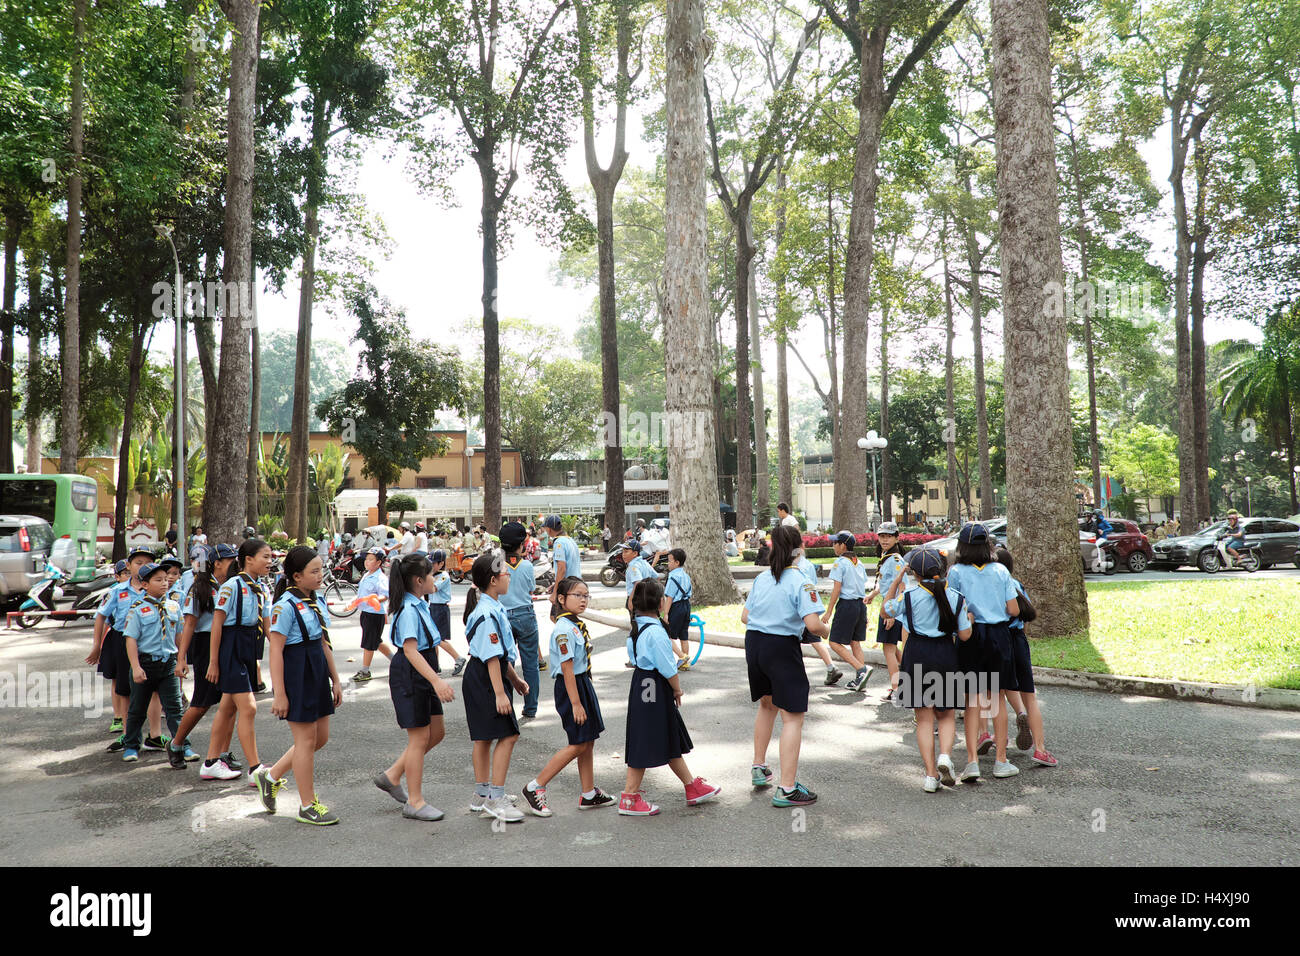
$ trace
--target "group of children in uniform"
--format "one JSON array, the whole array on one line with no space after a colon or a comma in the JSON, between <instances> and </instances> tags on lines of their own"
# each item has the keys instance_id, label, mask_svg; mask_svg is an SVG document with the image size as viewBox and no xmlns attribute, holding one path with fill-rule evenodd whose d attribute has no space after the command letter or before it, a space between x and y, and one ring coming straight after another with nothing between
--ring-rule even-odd
<instances>
[{"instance_id":1,"label":"group of children in uniform","mask_svg":"<svg viewBox=\"0 0 1300 956\"><path fill-rule=\"evenodd\" d=\"M1004 547L991 552L988 531L979 523L961 529L955 563L950 569L943 553L924 547L901 556L897 525L886 521L877 531L881 552L874 589L866 592L866 572L854 554L855 535L844 530L833 537L836 559L830 574L833 583L827 609L822 610L814 573L807 573L798 530L780 525L772 533L771 567L754 581L742 615L751 698L760 705L755 720L752 784L756 789L772 786L773 774L765 760L777 717L781 716L781 778L772 802L780 807L810 805L818 796L797 780L797 766L809 687L799 644L812 642L827 666L827 686L841 678L820 641L823 636L856 674L845 686L861 693L871 672L862 652L867 607L878 595L883 601L877 631L891 679L885 699L915 710L919 747L925 768L924 791L933 792L958 780L952 757L956 709L964 709L967 763L959 778L968 784L981 778L978 757L995 748L994 778L1014 777L1020 770L1008 760L1008 708L1016 714L1017 746L1041 766L1057 767L1057 759L1047 750L1042 717L1036 699L1024 622L1034 619L1034 610L1012 573L1013 557Z\"/></svg>"},{"instance_id":2,"label":"group of children in uniform","mask_svg":"<svg viewBox=\"0 0 1300 956\"><path fill-rule=\"evenodd\" d=\"M1016 715L1017 745L1042 766L1058 765L1046 746L1022 624L1034 616L1005 548L994 557L983 525L963 527L953 567L935 549L918 548L903 558L892 522L878 530L883 555L870 593L851 532L836 534L830 605L823 609L798 530L785 524L773 530L771 566L755 580L742 614L749 687L756 704L752 785L769 788L776 777L765 761L777 719L781 717L780 775L772 802L777 807L809 806L818 797L798 780L798 760L809 689L800 644L813 642L827 666L827 685L840 677L820 639L828 636L837 654L855 669L848 688L861 692L871 672L863 653L867 603L883 597L877 633L891 674L888 698L915 711L927 793L954 783L955 711L964 708L967 757L962 782L980 779L978 757L995 748L994 777L1019 773L1007 759L1009 720L1002 698ZM229 747L237 731L250 781L271 814L292 768L299 796L298 820L320 826L339 822L314 792L314 753L325 745L342 690L329 638L330 616L319 591L325 567L314 548L291 548L273 598L258 583L272 565L271 547L255 537L239 545L207 547L184 577L179 563L136 548L118 568L121 583L97 615L94 647L89 658L113 684L115 750L130 762L143 749L166 750L173 768L198 759L187 738L208 710L217 706L201 778L229 780L244 776ZM470 809L509 823L524 817L504 785L520 730L513 694L524 696L524 718L535 716L540 682L531 565L518 554L527 530L513 521L501 529L502 550L488 550L474 561L464 619L468 655L450 649L450 585L442 552L403 555L385 575L383 549L369 551L359 593L364 663L354 680L367 681L374 651L390 658L390 692L398 725L407 732L406 748L374 784L402 804L403 817L431 822L444 816L422 798L423 758L445 738L443 707L456 696L437 664L439 650L450 653L462 682L475 782ZM684 551L671 550L666 594L654 570L640 557L628 564L628 667L632 670L624 751L628 772L617 805L621 815L657 815L641 788L646 769L667 765L682 782L688 806L711 800L721 789L691 774L684 759L693 746L681 714L680 670L689 669L688 634L692 588ZM594 784L594 745L605 729L591 671L591 640L582 617L590 595L580 576L567 573L551 588L553 699L568 741L521 791L528 811L549 818L546 786L569 762L578 762L581 811L616 803ZM272 765L261 763L254 728L259 665L269 638L273 715L289 722L295 743ZM182 711L181 681L193 666L194 697ZM160 732L164 715L172 738Z\"/></svg>"}]
</instances>

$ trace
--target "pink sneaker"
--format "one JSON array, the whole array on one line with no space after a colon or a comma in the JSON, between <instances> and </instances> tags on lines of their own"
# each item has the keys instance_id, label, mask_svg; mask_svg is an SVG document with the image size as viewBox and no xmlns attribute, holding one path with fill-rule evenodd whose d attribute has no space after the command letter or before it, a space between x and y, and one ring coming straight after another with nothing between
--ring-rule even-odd
<instances>
[{"instance_id":1,"label":"pink sneaker","mask_svg":"<svg viewBox=\"0 0 1300 956\"><path fill-rule=\"evenodd\" d=\"M618 809L620 815L648 816L659 814L659 807L646 801L641 790L635 793L621 792Z\"/></svg>"},{"instance_id":2,"label":"pink sneaker","mask_svg":"<svg viewBox=\"0 0 1300 956\"><path fill-rule=\"evenodd\" d=\"M697 777L689 784L685 788L688 806L694 806L712 799L720 792L721 788L708 784L703 778Z\"/></svg>"},{"instance_id":3,"label":"pink sneaker","mask_svg":"<svg viewBox=\"0 0 1300 956\"><path fill-rule=\"evenodd\" d=\"M1032 755L1033 762L1042 766L1055 768L1059 765L1057 759L1049 752L1041 750L1035 750Z\"/></svg>"},{"instance_id":4,"label":"pink sneaker","mask_svg":"<svg viewBox=\"0 0 1300 956\"><path fill-rule=\"evenodd\" d=\"M986 755L994 746L994 741L992 735L987 732L982 732L978 738L976 744L977 755Z\"/></svg>"}]
</instances>

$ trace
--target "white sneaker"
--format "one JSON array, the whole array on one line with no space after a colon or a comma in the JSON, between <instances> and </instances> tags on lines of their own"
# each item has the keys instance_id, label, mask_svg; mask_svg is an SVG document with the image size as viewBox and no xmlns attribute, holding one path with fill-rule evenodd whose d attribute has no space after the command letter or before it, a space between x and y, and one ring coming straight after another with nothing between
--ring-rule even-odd
<instances>
[{"instance_id":1,"label":"white sneaker","mask_svg":"<svg viewBox=\"0 0 1300 956\"><path fill-rule=\"evenodd\" d=\"M471 812L480 812L484 810L484 806L488 798L477 794L473 794L470 801L469 808ZM504 799L513 806L518 802L518 796L514 794L507 794Z\"/></svg>"},{"instance_id":2,"label":"white sneaker","mask_svg":"<svg viewBox=\"0 0 1300 956\"><path fill-rule=\"evenodd\" d=\"M231 769L223 760L219 759L209 766L206 762L200 768L199 776L202 780L228 780L237 779L243 775L239 772Z\"/></svg>"},{"instance_id":3,"label":"white sneaker","mask_svg":"<svg viewBox=\"0 0 1300 956\"><path fill-rule=\"evenodd\" d=\"M256 775L259 770L264 769L269 773L272 767L259 763L258 765L250 769L247 777L249 786L254 789L258 787Z\"/></svg>"},{"instance_id":4,"label":"white sneaker","mask_svg":"<svg viewBox=\"0 0 1300 956\"><path fill-rule=\"evenodd\" d=\"M956 782L954 768L950 755L942 754L937 759L937 767L941 783L946 786L955 786Z\"/></svg>"},{"instance_id":5,"label":"white sneaker","mask_svg":"<svg viewBox=\"0 0 1300 956\"><path fill-rule=\"evenodd\" d=\"M961 782L965 783L969 782L973 782L980 779L981 775L978 761L971 761L965 767L960 777Z\"/></svg>"},{"instance_id":6,"label":"white sneaker","mask_svg":"<svg viewBox=\"0 0 1300 956\"><path fill-rule=\"evenodd\" d=\"M940 788L940 782L938 778L926 775L923 786L925 792L930 793L937 792Z\"/></svg>"},{"instance_id":7,"label":"white sneaker","mask_svg":"<svg viewBox=\"0 0 1300 956\"><path fill-rule=\"evenodd\" d=\"M484 814L506 822L521 822L524 818L524 813L503 797L501 798L489 798L483 803L482 810Z\"/></svg>"},{"instance_id":8,"label":"white sneaker","mask_svg":"<svg viewBox=\"0 0 1300 956\"><path fill-rule=\"evenodd\" d=\"M1019 774L1019 768L1009 762L995 762L993 773L994 778L1005 778L1014 776Z\"/></svg>"}]
</instances>

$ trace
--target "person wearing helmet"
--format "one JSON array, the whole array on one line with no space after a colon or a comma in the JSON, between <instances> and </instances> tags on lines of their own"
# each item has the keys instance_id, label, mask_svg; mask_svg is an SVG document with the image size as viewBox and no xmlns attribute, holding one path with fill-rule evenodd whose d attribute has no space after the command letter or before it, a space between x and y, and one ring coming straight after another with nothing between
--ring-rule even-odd
<instances>
[{"instance_id":1,"label":"person wearing helmet","mask_svg":"<svg viewBox=\"0 0 1300 956\"><path fill-rule=\"evenodd\" d=\"M413 552L427 553L429 549L428 537L425 524L422 522L417 522L415 526L415 531Z\"/></svg>"},{"instance_id":2,"label":"person wearing helmet","mask_svg":"<svg viewBox=\"0 0 1300 956\"><path fill-rule=\"evenodd\" d=\"M917 742L925 767L924 792L934 793L943 785L953 786L957 783L951 754L956 736L955 709L965 704L965 692L959 681L960 667L955 637L964 644L970 641L974 621L962 595L947 586L947 561L937 549L922 547L909 553L906 564L907 589L899 596L885 602L882 613L900 621L904 646L896 699L897 705L912 708L917 719ZM934 730L937 719L939 752L936 760Z\"/></svg>"},{"instance_id":3,"label":"person wearing helmet","mask_svg":"<svg viewBox=\"0 0 1300 956\"><path fill-rule=\"evenodd\" d=\"M246 526L242 532L242 536L243 540L247 540L258 537L257 529L251 526Z\"/></svg>"},{"instance_id":4,"label":"person wearing helmet","mask_svg":"<svg viewBox=\"0 0 1300 956\"><path fill-rule=\"evenodd\" d=\"M410 524L404 521L400 524L401 536L395 547L398 556L403 557L416 551L416 537L412 532ZM389 554L392 555L392 549Z\"/></svg>"},{"instance_id":5,"label":"person wearing helmet","mask_svg":"<svg viewBox=\"0 0 1300 956\"><path fill-rule=\"evenodd\" d=\"M1227 513L1227 524L1222 533L1227 537L1226 546L1227 553L1233 558L1234 562L1240 557L1239 553L1236 549L1245 546L1244 530L1239 518L1239 512L1234 508Z\"/></svg>"}]
</instances>

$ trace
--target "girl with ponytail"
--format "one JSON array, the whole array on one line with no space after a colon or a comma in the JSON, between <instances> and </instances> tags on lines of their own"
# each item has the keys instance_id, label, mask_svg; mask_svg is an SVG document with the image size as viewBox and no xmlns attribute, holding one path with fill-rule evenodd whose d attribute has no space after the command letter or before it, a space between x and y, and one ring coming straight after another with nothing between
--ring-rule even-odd
<instances>
[{"instance_id":1,"label":"girl with ponytail","mask_svg":"<svg viewBox=\"0 0 1300 956\"><path fill-rule=\"evenodd\" d=\"M924 791L932 794L942 785L954 786L956 782L954 766L950 755L955 739L955 707L963 706L968 690L963 687L956 643L970 640L973 619L962 595L947 587L945 557L933 548L920 548L907 555L908 586L901 597L886 602L883 611L902 625L902 656L895 700L898 705L913 708L917 722L917 742L925 766ZM935 755L934 727L938 719L939 755Z\"/></svg>"}]
</instances>

